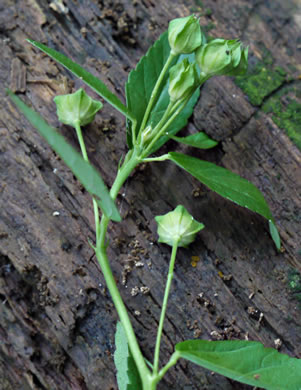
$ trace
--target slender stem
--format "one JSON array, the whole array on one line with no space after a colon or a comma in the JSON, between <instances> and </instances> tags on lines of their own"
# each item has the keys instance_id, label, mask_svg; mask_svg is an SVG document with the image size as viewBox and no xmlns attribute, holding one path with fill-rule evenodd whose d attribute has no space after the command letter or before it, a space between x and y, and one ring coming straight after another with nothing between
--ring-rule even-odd
<instances>
[{"instance_id":1,"label":"slender stem","mask_svg":"<svg viewBox=\"0 0 301 390\"><path fill-rule=\"evenodd\" d=\"M158 92L165 75L169 67L175 56L176 55L174 55L170 53L168 58L157 80L153 90L144 115L143 119L141 124L140 131L144 129L146 125L149 115L157 97Z\"/></svg>"},{"instance_id":2,"label":"slender stem","mask_svg":"<svg viewBox=\"0 0 301 390\"><path fill-rule=\"evenodd\" d=\"M151 373L147 366L139 346L125 305L123 301L114 278L109 262L106 251L106 234L109 221L108 217L103 214L100 224L100 233L95 252L106 282L109 291L116 309L125 331L129 346L137 366L140 376L142 379L145 389L149 389L153 380ZM111 198L115 200L121 187L132 171L141 161L134 149L131 153L129 158L125 158L125 162L119 170L110 192Z\"/></svg>"},{"instance_id":3,"label":"slender stem","mask_svg":"<svg viewBox=\"0 0 301 390\"><path fill-rule=\"evenodd\" d=\"M80 146L81 151L84 159L85 161L89 161L85 145L83 138L79 120L75 121L75 127L78 139Z\"/></svg>"},{"instance_id":4,"label":"slender stem","mask_svg":"<svg viewBox=\"0 0 301 390\"><path fill-rule=\"evenodd\" d=\"M136 149L132 149L129 153L129 158L127 154L124 160L124 163L120 168L113 184L111 188L110 193L112 199L115 200L117 196L120 189L124 183L131 173L135 168L142 160L139 155L137 150Z\"/></svg>"},{"instance_id":5,"label":"slender stem","mask_svg":"<svg viewBox=\"0 0 301 390\"><path fill-rule=\"evenodd\" d=\"M145 362L134 332L127 310L118 289L113 275L110 266L109 262L104 245L102 245L100 249L96 249L96 256L99 263L105 279L107 286L109 290L114 304L125 331L130 349L135 360L141 378L147 377L149 382L151 374ZM107 219L105 216L102 218Z\"/></svg>"},{"instance_id":6,"label":"slender stem","mask_svg":"<svg viewBox=\"0 0 301 390\"><path fill-rule=\"evenodd\" d=\"M157 133L145 150L143 152L143 158L147 157L152 151L152 149L159 138L163 135L170 125L179 114L185 107L187 102L190 99L185 99L184 101L180 101L175 104L172 109L172 114L169 118L161 128L159 128L160 121L157 126L158 126L158 130Z\"/></svg>"},{"instance_id":7,"label":"slender stem","mask_svg":"<svg viewBox=\"0 0 301 390\"><path fill-rule=\"evenodd\" d=\"M157 380L160 381L164 376L168 370L170 368L175 365L180 357L177 351L175 352L174 352L170 358L170 359L166 365L162 368L158 374Z\"/></svg>"},{"instance_id":8,"label":"slender stem","mask_svg":"<svg viewBox=\"0 0 301 390\"><path fill-rule=\"evenodd\" d=\"M82 154L85 161L89 162L89 161L85 145L83 138L79 120L78 119L75 123L75 127ZM99 211L98 206L96 201L93 197L92 199L93 203L94 215L95 223L96 237L96 241L98 240L100 228L99 219Z\"/></svg>"},{"instance_id":9,"label":"slender stem","mask_svg":"<svg viewBox=\"0 0 301 390\"><path fill-rule=\"evenodd\" d=\"M163 326L166 312L168 300L172 279L173 279L174 267L176 256L178 245L178 240L173 244L169 267L169 270L167 280L162 307L160 319L157 334L157 335L154 358L154 366L153 373L155 376L158 374L159 362L159 358L161 339L163 330Z\"/></svg>"},{"instance_id":10,"label":"slender stem","mask_svg":"<svg viewBox=\"0 0 301 390\"><path fill-rule=\"evenodd\" d=\"M131 126L132 126L131 130L132 134L132 144L134 145L136 141L136 134L137 120L135 120L137 119L133 120Z\"/></svg>"},{"instance_id":11,"label":"slender stem","mask_svg":"<svg viewBox=\"0 0 301 390\"><path fill-rule=\"evenodd\" d=\"M171 102L170 101L162 117L153 130L154 133L158 132L164 125L168 119L171 115L173 113L175 104Z\"/></svg>"},{"instance_id":12,"label":"slender stem","mask_svg":"<svg viewBox=\"0 0 301 390\"><path fill-rule=\"evenodd\" d=\"M152 135L156 135L156 134L162 127L168 119L168 118L172 113L173 109L173 105L170 101L162 117L157 124L153 129L149 126L149 128L146 133L146 129L145 129L140 132L139 145L143 151L144 147L145 148L147 144L145 142L145 136L147 137L151 137Z\"/></svg>"},{"instance_id":13,"label":"slender stem","mask_svg":"<svg viewBox=\"0 0 301 390\"><path fill-rule=\"evenodd\" d=\"M141 161L144 162L153 162L164 161L168 159L169 159L169 155L167 154L165 154L158 157L150 158L145 158Z\"/></svg>"}]
</instances>

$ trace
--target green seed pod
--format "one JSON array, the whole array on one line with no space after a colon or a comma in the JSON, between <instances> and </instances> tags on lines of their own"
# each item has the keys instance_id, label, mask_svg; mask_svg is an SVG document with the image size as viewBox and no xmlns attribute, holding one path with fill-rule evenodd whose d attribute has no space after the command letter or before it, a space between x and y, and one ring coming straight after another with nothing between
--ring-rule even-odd
<instances>
[{"instance_id":1,"label":"green seed pod","mask_svg":"<svg viewBox=\"0 0 301 390\"><path fill-rule=\"evenodd\" d=\"M56 96L54 99L57 109L57 114L60 122L75 127L77 122L81 126L87 125L93 121L96 113L102 108L103 104L99 101L94 100L88 96L84 90L81 88L73 94L62 95Z\"/></svg>"},{"instance_id":2,"label":"green seed pod","mask_svg":"<svg viewBox=\"0 0 301 390\"><path fill-rule=\"evenodd\" d=\"M170 71L169 86L168 90L171 102L174 102L180 99L184 99L190 95L191 96L194 91L200 84L198 73L196 67L196 63L190 63L186 57L185 59L171 68Z\"/></svg>"},{"instance_id":3,"label":"green seed pod","mask_svg":"<svg viewBox=\"0 0 301 390\"><path fill-rule=\"evenodd\" d=\"M173 211L168 213L164 215L155 217L158 227L159 242L165 243L171 246L178 241L178 247L185 247L194 241L197 233L204 228L203 224L196 221L194 219L182 205L178 205Z\"/></svg>"},{"instance_id":4,"label":"green seed pod","mask_svg":"<svg viewBox=\"0 0 301 390\"><path fill-rule=\"evenodd\" d=\"M245 73L247 69L247 64L248 48L244 49L238 40L233 40L215 39L199 48L196 52L196 60L201 70L201 75L205 77L210 77L216 75L236 75Z\"/></svg>"},{"instance_id":5,"label":"green seed pod","mask_svg":"<svg viewBox=\"0 0 301 390\"><path fill-rule=\"evenodd\" d=\"M171 49L171 54L175 55L182 54L188 54L194 52L202 43L202 35L200 27L199 21L194 15L190 15L190 16L182 18L178 18L173 20L169 23L168 34L168 38Z\"/></svg>"}]
</instances>

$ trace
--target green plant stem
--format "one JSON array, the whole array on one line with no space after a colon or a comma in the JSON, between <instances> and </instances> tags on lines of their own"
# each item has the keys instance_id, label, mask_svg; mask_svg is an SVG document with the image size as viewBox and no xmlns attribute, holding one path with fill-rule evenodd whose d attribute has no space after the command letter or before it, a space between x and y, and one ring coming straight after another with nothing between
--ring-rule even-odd
<instances>
[{"instance_id":1,"label":"green plant stem","mask_svg":"<svg viewBox=\"0 0 301 390\"><path fill-rule=\"evenodd\" d=\"M174 267L176 256L178 245L178 240L173 244L169 267L169 271L168 273L164 296L161 313L158 329L155 349L154 360L154 364L153 373L155 377L158 373L159 363L159 357L161 341L162 334L163 330L163 326L166 312L169 294L172 281L174 272Z\"/></svg>"},{"instance_id":2,"label":"green plant stem","mask_svg":"<svg viewBox=\"0 0 301 390\"><path fill-rule=\"evenodd\" d=\"M145 158L149 155L150 155L155 144L158 140L165 132L171 124L185 107L189 99L190 98L186 98L184 101L180 101L175 103L171 110L172 114L169 118L164 124L162 120L158 123L155 129L156 129L156 134L154 138L152 139L150 143L144 151L142 157Z\"/></svg>"},{"instance_id":3,"label":"green plant stem","mask_svg":"<svg viewBox=\"0 0 301 390\"><path fill-rule=\"evenodd\" d=\"M158 132L164 125L168 119L172 114L177 103L175 103L169 102L169 103L162 117L153 130L154 133Z\"/></svg>"},{"instance_id":4,"label":"green plant stem","mask_svg":"<svg viewBox=\"0 0 301 390\"><path fill-rule=\"evenodd\" d=\"M176 55L174 55L170 53L164 66L162 69L160 74L157 80L153 90L149 101L141 124L140 131L142 131L145 127L150 113L152 109L158 94L161 84L168 69L175 56Z\"/></svg>"},{"instance_id":5,"label":"green plant stem","mask_svg":"<svg viewBox=\"0 0 301 390\"><path fill-rule=\"evenodd\" d=\"M128 313L116 284L109 262L106 251L106 234L109 222L109 218L103 215L100 224L100 234L95 251L97 259L99 263L114 304L125 331L130 349L138 369L143 386L143 390L156 390L158 382L163 378L164 374L176 361L172 360L159 372L155 372L151 373L144 358L136 338ZM133 170L142 160L140 150L133 148L125 158L124 163L119 170L110 192L112 199L115 200L120 189L125 181ZM160 322L160 334L159 338L161 338L168 297L175 259L177 246L175 246L172 252L170 265ZM157 354L159 359L160 340L158 343L159 345Z\"/></svg>"},{"instance_id":6,"label":"green plant stem","mask_svg":"<svg viewBox=\"0 0 301 390\"><path fill-rule=\"evenodd\" d=\"M156 134L168 119L168 117L172 114L173 108L174 108L172 103L170 101L162 117L155 127L152 130L150 127L150 135L148 136L156 135ZM148 144L143 142L145 142L144 140L145 130L144 130L140 132L140 138L139 145L143 150L146 146Z\"/></svg>"},{"instance_id":7,"label":"green plant stem","mask_svg":"<svg viewBox=\"0 0 301 390\"><path fill-rule=\"evenodd\" d=\"M153 162L164 161L169 159L169 155L167 154L165 154L158 157L150 158L145 158L141 161L144 162Z\"/></svg>"},{"instance_id":8,"label":"green plant stem","mask_svg":"<svg viewBox=\"0 0 301 390\"><path fill-rule=\"evenodd\" d=\"M147 366L139 346L125 305L123 301L115 281L109 262L106 251L106 234L109 222L109 218L103 215L100 224L100 233L95 252L106 282L109 291L116 309L125 331L130 349L135 361L141 378L143 382L144 390L150 390L152 381L153 381L151 373ZM133 170L141 161L135 149L131 149L130 154L125 158L125 162L120 168L110 192L112 199L115 200L120 189L125 181Z\"/></svg>"},{"instance_id":9,"label":"green plant stem","mask_svg":"<svg viewBox=\"0 0 301 390\"><path fill-rule=\"evenodd\" d=\"M134 358L141 378L147 378L150 382L151 374L145 362L134 332L127 310L118 289L113 275L110 266L105 247L107 246L103 242L101 246L98 250L96 247L96 256L99 263L105 279L108 290L109 290L114 304L125 331L130 349L132 354ZM105 215L102 220L102 227L107 226L108 219Z\"/></svg>"},{"instance_id":10,"label":"green plant stem","mask_svg":"<svg viewBox=\"0 0 301 390\"><path fill-rule=\"evenodd\" d=\"M85 145L83 138L79 120L78 119L75 123L75 127L82 154L83 157L85 161L89 162L89 161ZM94 215L95 223L96 237L96 241L99 236L100 232L99 213L99 209L96 201L92 196Z\"/></svg>"},{"instance_id":11,"label":"green plant stem","mask_svg":"<svg viewBox=\"0 0 301 390\"><path fill-rule=\"evenodd\" d=\"M170 359L166 365L162 368L158 374L157 379L159 381L161 380L169 369L176 364L180 357L178 351L174 352L170 358Z\"/></svg>"},{"instance_id":12,"label":"green plant stem","mask_svg":"<svg viewBox=\"0 0 301 390\"><path fill-rule=\"evenodd\" d=\"M132 131L131 129L132 135L132 144L134 145L136 141L136 134L137 120L135 119L136 120L132 120Z\"/></svg>"}]
</instances>

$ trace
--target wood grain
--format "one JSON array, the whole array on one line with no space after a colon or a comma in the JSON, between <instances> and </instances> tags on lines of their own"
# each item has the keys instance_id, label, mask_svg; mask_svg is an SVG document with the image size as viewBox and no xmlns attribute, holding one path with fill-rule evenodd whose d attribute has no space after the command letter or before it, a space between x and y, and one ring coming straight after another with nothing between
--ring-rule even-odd
<instances>
[{"instance_id":1,"label":"wood grain","mask_svg":"<svg viewBox=\"0 0 301 390\"><path fill-rule=\"evenodd\" d=\"M148 359L152 358L170 250L166 246L157 244L154 217L182 204L206 226L190 249L180 249L162 344L162 361L167 362L175 343L190 338L220 339L247 338L272 346L278 338L282 343L280 351L301 358L301 309L288 286L290 269L301 271L300 213L301 207L301 153L273 112L269 112L264 104L276 99L287 108L291 94L300 89L300 6L297 1L230 0L226 1L129 1L65 0L65 9L50 7L46 0L2 0L0 8L0 84L0 100L0 317L0 389L102 390L117 389L113 360L116 314L87 238L93 239L93 216L90 198L66 167L16 109L5 95L4 88L13 84L20 97L38 111L75 146L76 140L71 128L58 125L53 100L54 95L70 92L83 85L61 67L27 43L26 38L38 40L63 52L98 76L124 101L124 85L128 73L158 36L167 28L170 19L192 13L201 14L201 24L213 37L238 38L250 46L250 65L266 67L267 79L258 89L259 103L255 103L247 86L224 77L209 80L204 87L192 119L182 135L201 129L221 143L217 148L207 151L196 151L171 141L168 147L223 165L250 180L261 189L275 216L283 243L283 253L276 253L265 221L260 217L232 204L209 191L194 179L170 163L154 163L137 169L123 188L117 201L124 219L121 224L111 223L109 229L110 246L109 253L113 270L130 313L143 351ZM126 152L125 119L106 104L94 123L86 128L84 134L90 159L100 171L109 186L113 181L119 160ZM158 386L158 390L166 390L175 387L185 390L214 389L245 389L249 388L181 361ZM278 66L287 74L273 83L268 77L278 72ZM201 258L196 267L191 266L192 255ZM149 287L149 294L140 293L140 287ZM139 287L139 294L132 296L134 287ZM290 89L279 97L284 88Z\"/></svg>"}]
</instances>

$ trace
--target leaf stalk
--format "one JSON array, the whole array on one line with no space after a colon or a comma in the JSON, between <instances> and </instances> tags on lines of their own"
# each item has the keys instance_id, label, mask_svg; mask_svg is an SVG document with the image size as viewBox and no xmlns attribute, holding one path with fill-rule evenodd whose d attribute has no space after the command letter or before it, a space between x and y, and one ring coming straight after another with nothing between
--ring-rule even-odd
<instances>
[{"instance_id":1,"label":"leaf stalk","mask_svg":"<svg viewBox=\"0 0 301 390\"><path fill-rule=\"evenodd\" d=\"M75 128L76 132L83 158L85 161L89 162L89 161L82 133L79 120L78 119L75 123ZM100 232L99 213L99 209L95 198L93 197L92 196L94 215L95 223L96 237L99 237Z\"/></svg>"},{"instance_id":2,"label":"leaf stalk","mask_svg":"<svg viewBox=\"0 0 301 390\"><path fill-rule=\"evenodd\" d=\"M177 240L176 240L173 245L170 260L168 275L165 290L161 313L158 329L155 349L153 374L156 376L158 374L159 360L160 349L162 333L163 331L163 326L166 313L167 306L169 294L174 273L174 268L177 250L179 241Z\"/></svg>"}]
</instances>

